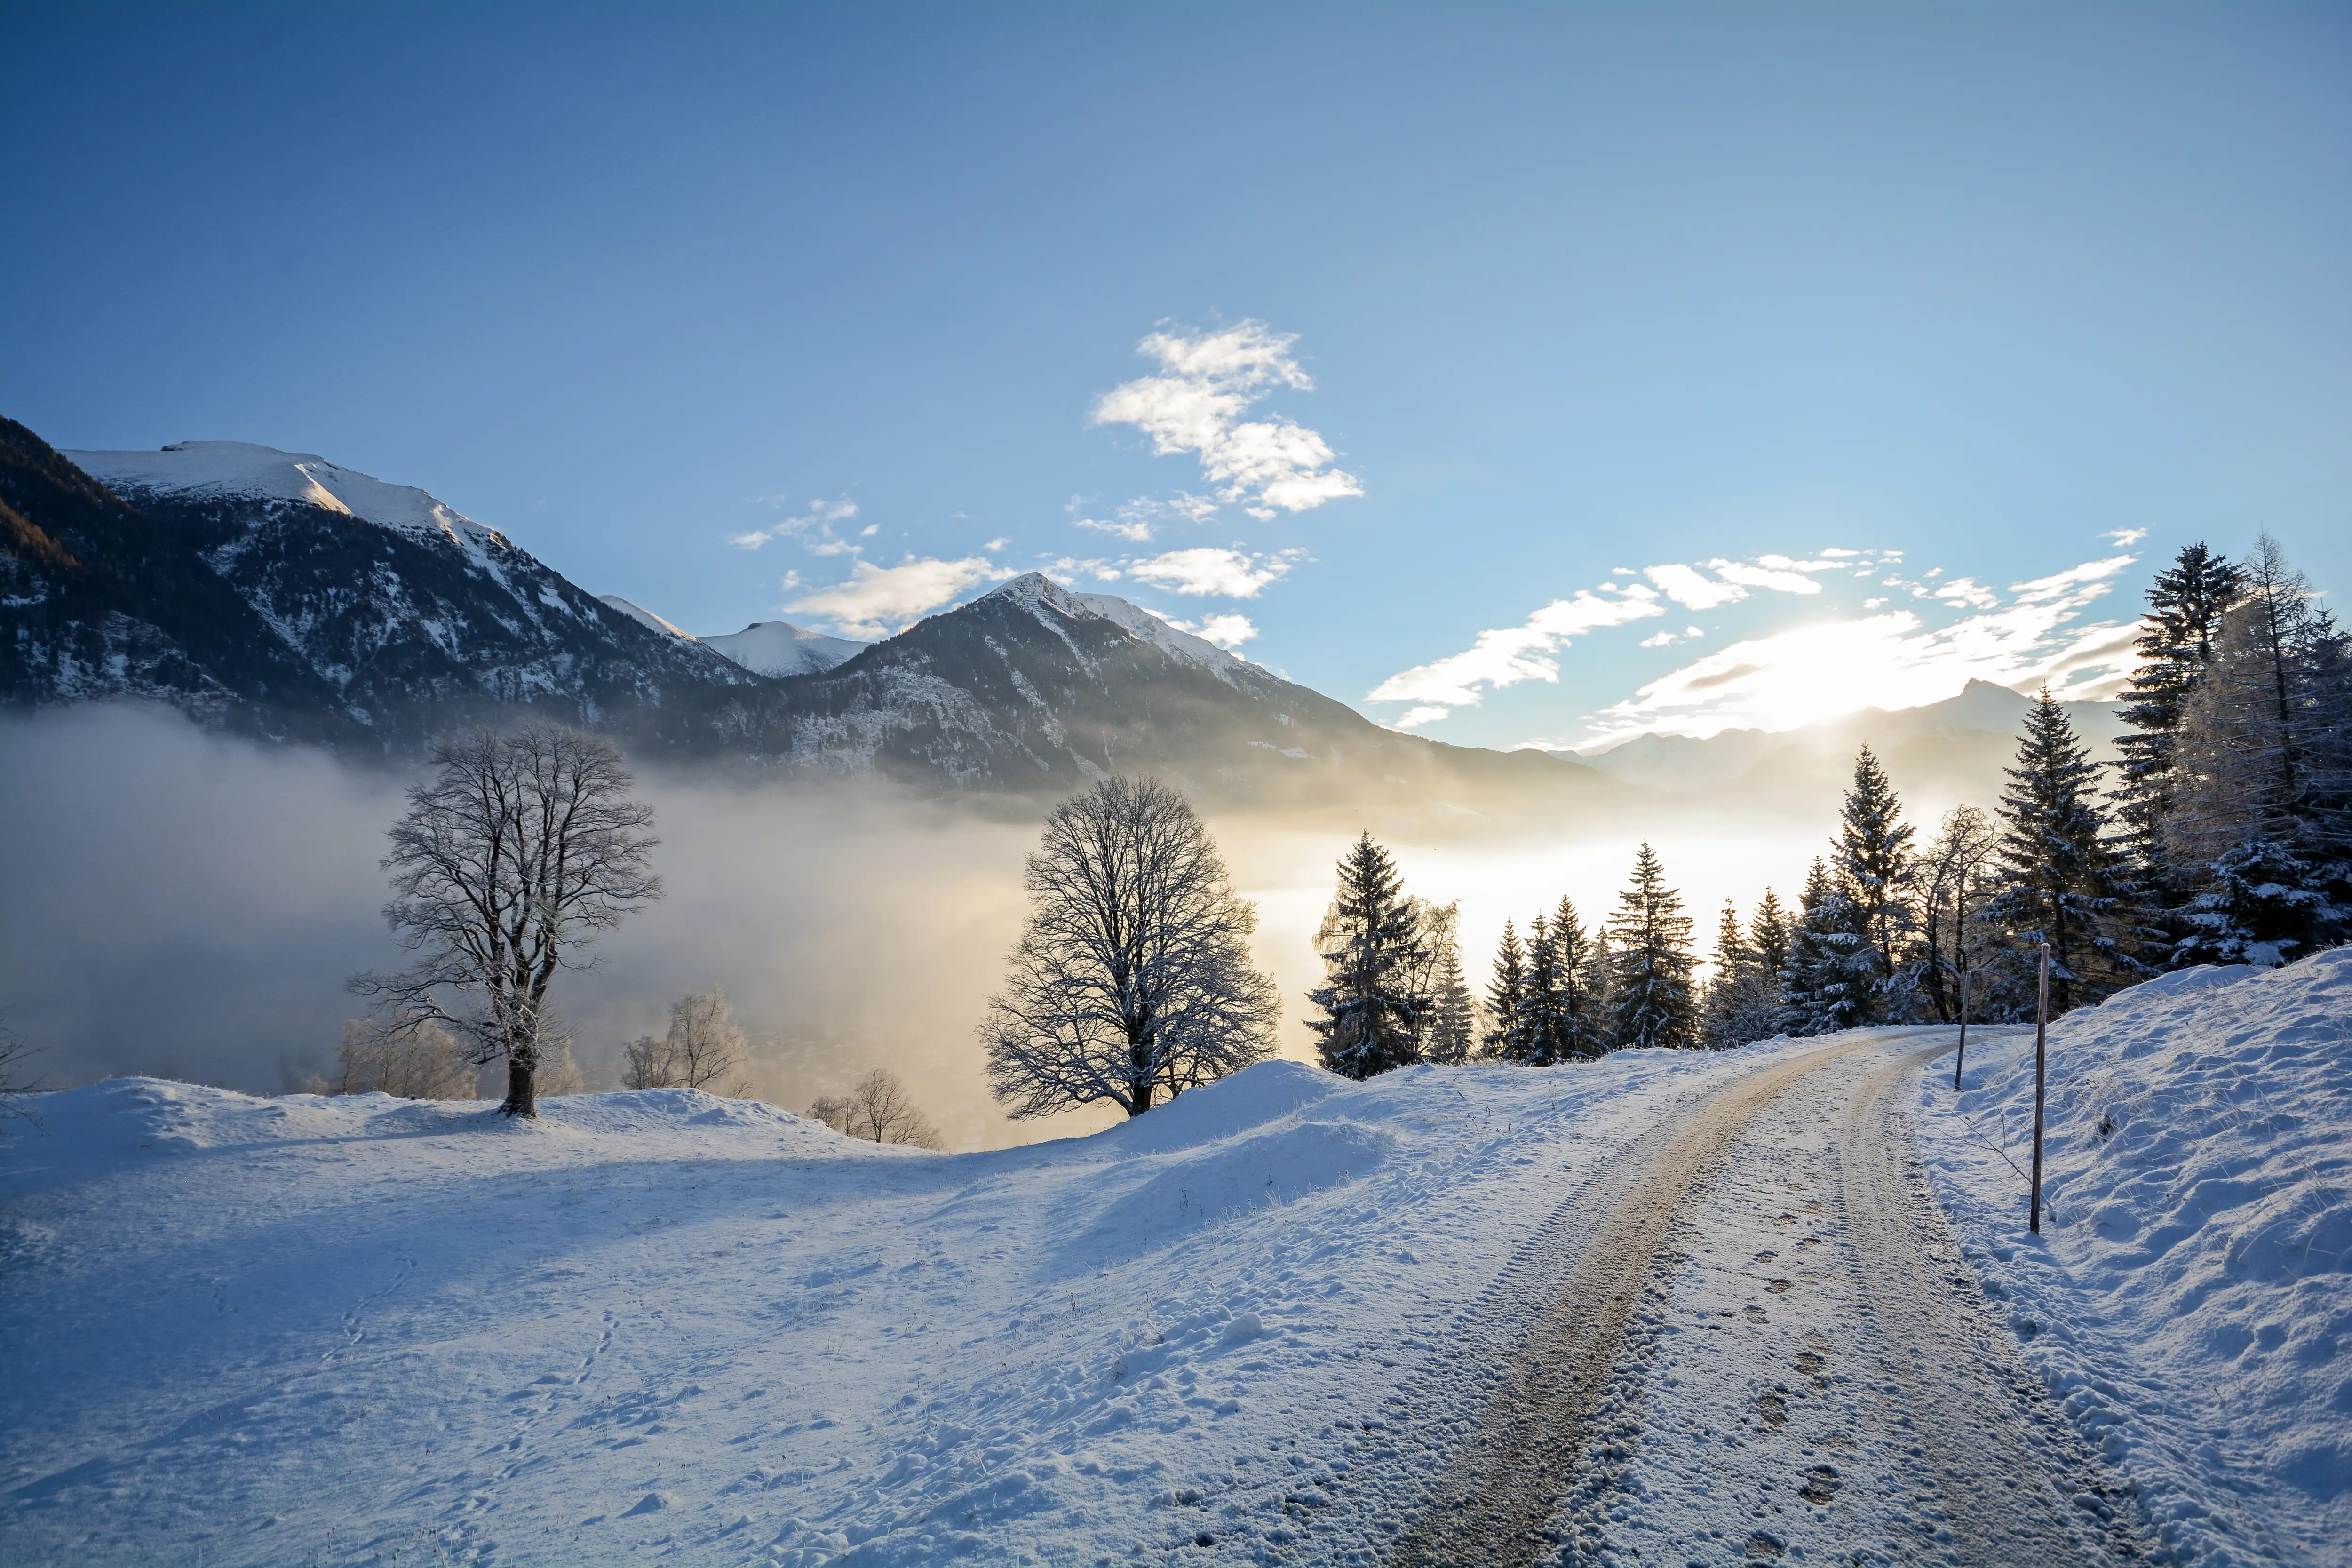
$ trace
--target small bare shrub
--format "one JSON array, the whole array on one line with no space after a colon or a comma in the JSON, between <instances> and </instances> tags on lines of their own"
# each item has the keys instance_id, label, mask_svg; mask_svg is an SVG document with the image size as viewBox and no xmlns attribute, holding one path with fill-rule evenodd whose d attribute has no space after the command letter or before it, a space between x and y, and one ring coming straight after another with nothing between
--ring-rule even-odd
<instances>
[{"instance_id":1,"label":"small bare shrub","mask_svg":"<svg viewBox=\"0 0 2352 1568\"><path fill-rule=\"evenodd\" d=\"M877 1068L863 1077L844 1095L821 1097L809 1109L808 1114L841 1133L878 1142L934 1149L942 1147L939 1131L914 1105L902 1080L889 1069Z\"/></svg>"},{"instance_id":2,"label":"small bare shrub","mask_svg":"<svg viewBox=\"0 0 2352 1568\"><path fill-rule=\"evenodd\" d=\"M715 986L707 993L688 994L671 1005L668 1032L661 1040L645 1036L627 1047L623 1086L627 1089L692 1088L728 1097L740 1097L749 1092L745 1032L734 1023L723 990Z\"/></svg>"}]
</instances>

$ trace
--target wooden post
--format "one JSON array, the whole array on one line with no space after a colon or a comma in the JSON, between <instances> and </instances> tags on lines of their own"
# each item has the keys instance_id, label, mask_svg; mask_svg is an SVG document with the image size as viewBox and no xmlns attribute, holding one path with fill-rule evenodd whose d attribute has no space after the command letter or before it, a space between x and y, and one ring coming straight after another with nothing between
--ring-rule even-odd
<instances>
[{"instance_id":1,"label":"wooden post","mask_svg":"<svg viewBox=\"0 0 2352 1568\"><path fill-rule=\"evenodd\" d=\"M1954 1087L1956 1092L1961 1089L1961 1076L1965 1059L1966 1040L1969 1017L1970 972L1963 960L1960 975L1960 1010L1958 1048L1956 1058Z\"/></svg>"},{"instance_id":2,"label":"wooden post","mask_svg":"<svg viewBox=\"0 0 2352 1568\"><path fill-rule=\"evenodd\" d=\"M2041 947L2036 1044L2036 1076L2032 1160L2030 1229L2035 1235L2040 1234L2046 1071L2046 1028L2049 995L2049 949L2046 940Z\"/></svg>"}]
</instances>

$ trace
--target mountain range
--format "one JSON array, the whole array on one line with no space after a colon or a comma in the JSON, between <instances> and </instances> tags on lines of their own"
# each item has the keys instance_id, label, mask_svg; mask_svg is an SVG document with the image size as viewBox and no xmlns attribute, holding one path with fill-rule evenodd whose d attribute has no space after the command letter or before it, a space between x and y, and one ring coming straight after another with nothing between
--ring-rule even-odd
<instances>
[{"instance_id":1,"label":"mountain range","mask_svg":"<svg viewBox=\"0 0 2352 1568\"><path fill-rule=\"evenodd\" d=\"M1645 794L1565 757L1455 747L1395 731L1109 595L1076 594L1034 573L868 646L771 621L721 637L696 637L628 599L591 595L504 537L416 489L378 481L315 456L234 442L184 442L153 452L58 451L19 424L0 427L0 703L21 710L111 697L169 702L214 728L400 757L452 725L530 710L610 731L638 751L893 779L926 791L1020 795L1065 791L1111 771L1148 769L1227 801L1340 804L1457 815L1605 808Z\"/></svg>"}]
</instances>

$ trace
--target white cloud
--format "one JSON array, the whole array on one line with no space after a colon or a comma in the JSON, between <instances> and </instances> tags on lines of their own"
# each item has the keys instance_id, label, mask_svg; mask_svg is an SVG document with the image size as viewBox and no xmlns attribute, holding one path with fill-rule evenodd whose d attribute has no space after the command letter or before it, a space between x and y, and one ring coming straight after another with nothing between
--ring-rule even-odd
<instances>
[{"instance_id":1,"label":"white cloud","mask_svg":"<svg viewBox=\"0 0 2352 1568\"><path fill-rule=\"evenodd\" d=\"M1424 724L1443 721L1450 716L1451 709L1443 706L1424 705L1412 707L1389 727L1398 730L1408 731Z\"/></svg>"},{"instance_id":2,"label":"white cloud","mask_svg":"<svg viewBox=\"0 0 2352 1568\"><path fill-rule=\"evenodd\" d=\"M1593 630L1665 614L1654 591L1639 584L1627 586L1610 598L1587 590L1547 605L1518 627L1482 631L1470 649L1392 675L1367 696L1369 700L1466 706L1479 703L1485 688L1499 689L1531 679L1557 682L1558 664L1550 656L1573 637Z\"/></svg>"},{"instance_id":3,"label":"white cloud","mask_svg":"<svg viewBox=\"0 0 2352 1568\"><path fill-rule=\"evenodd\" d=\"M1601 743L1648 731L1706 735L1732 726L1782 730L1870 706L1898 710L1954 696L1971 679L2020 689L2046 682L2073 697L2103 696L2129 667L2134 626L2111 622L2075 626L2080 612L2106 593L2129 557L2116 557L2016 585L2012 601L1934 629L1907 609L1813 625L1735 644L1653 681L1599 715L1595 731L1578 744Z\"/></svg>"},{"instance_id":4,"label":"white cloud","mask_svg":"<svg viewBox=\"0 0 2352 1568\"><path fill-rule=\"evenodd\" d=\"M1715 560L1706 563L1728 583L1795 595L1818 595L1822 585L1803 572L1820 569L1826 565L1795 562L1785 556L1765 555L1753 563Z\"/></svg>"},{"instance_id":5,"label":"white cloud","mask_svg":"<svg viewBox=\"0 0 2352 1568\"><path fill-rule=\"evenodd\" d=\"M889 635L981 583L1006 579L1015 574L983 557L955 560L910 558L898 566L881 568L863 560L854 561L848 582L791 602L785 608L827 617L848 637L876 638Z\"/></svg>"},{"instance_id":6,"label":"white cloud","mask_svg":"<svg viewBox=\"0 0 2352 1568\"><path fill-rule=\"evenodd\" d=\"M1664 630L1641 640L1638 646L1644 648L1654 648L1670 646L1681 639L1677 634L1670 630Z\"/></svg>"},{"instance_id":7,"label":"white cloud","mask_svg":"<svg viewBox=\"0 0 2352 1568\"><path fill-rule=\"evenodd\" d=\"M1287 551L1271 554L1253 554L1234 549L1197 547L1122 563L1128 576L1187 595L1216 595L1244 598L1255 596L1263 587L1286 574L1299 552ZM1097 572L1097 576L1116 576Z\"/></svg>"},{"instance_id":8,"label":"white cloud","mask_svg":"<svg viewBox=\"0 0 2352 1568\"><path fill-rule=\"evenodd\" d=\"M1217 512L1219 502L1210 498L1179 490L1171 498L1137 498L1122 503L1108 520L1078 515L1086 507L1086 499L1074 497L1066 509L1076 527L1114 535L1132 542L1144 542L1153 538L1156 527L1166 523L1203 522Z\"/></svg>"},{"instance_id":9,"label":"white cloud","mask_svg":"<svg viewBox=\"0 0 2352 1568\"><path fill-rule=\"evenodd\" d=\"M805 513L762 529L730 536L729 542L741 549L757 550L772 540L805 534L814 530L822 542L818 553L841 553L833 526L859 515L856 503L845 498L835 501L814 497ZM755 503L780 508L787 499L780 495L757 498ZM874 532L877 524L867 527L866 535Z\"/></svg>"},{"instance_id":10,"label":"white cloud","mask_svg":"<svg viewBox=\"0 0 2352 1568\"><path fill-rule=\"evenodd\" d=\"M1290 353L1297 335L1276 333L1260 321L1248 321L1214 332L1153 331L1139 342L1138 352L1159 362L1162 372L1120 384L1100 399L1090 413L1093 424L1132 424L1150 437L1157 455L1195 454L1223 501L1244 504L1255 516L1272 516L1276 509L1296 512L1364 492L1358 479L1332 466L1336 456L1318 433L1286 419L1246 420L1249 408L1277 386L1306 392L1313 386Z\"/></svg>"},{"instance_id":11,"label":"white cloud","mask_svg":"<svg viewBox=\"0 0 2352 1568\"><path fill-rule=\"evenodd\" d=\"M1702 611L1746 599L1747 590L1737 584L1706 578L1687 564L1664 564L1647 567L1643 574L1671 599L1686 608Z\"/></svg>"},{"instance_id":12,"label":"white cloud","mask_svg":"<svg viewBox=\"0 0 2352 1568\"><path fill-rule=\"evenodd\" d=\"M1187 621L1163 616L1172 626L1230 651L1237 648L1258 635L1258 628L1244 616L1237 613L1208 616L1197 626Z\"/></svg>"},{"instance_id":13,"label":"white cloud","mask_svg":"<svg viewBox=\"0 0 2352 1568\"><path fill-rule=\"evenodd\" d=\"M1989 609L1997 605L2000 600L1998 594L1965 576L1950 581L1932 589L1913 586L1914 596L1928 597L1970 608Z\"/></svg>"},{"instance_id":14,"label":"white cloud","mask_svg":"<svg viewBox=\"0 0 2352 1568\"><path fill-rule=\"evenodd\" d=\"M2120 546L2129 546L2137 543L2147 537L2148 530L2134 528L2112 531L2098 536L2108 540Z\"/></svg>"}]
</instances>

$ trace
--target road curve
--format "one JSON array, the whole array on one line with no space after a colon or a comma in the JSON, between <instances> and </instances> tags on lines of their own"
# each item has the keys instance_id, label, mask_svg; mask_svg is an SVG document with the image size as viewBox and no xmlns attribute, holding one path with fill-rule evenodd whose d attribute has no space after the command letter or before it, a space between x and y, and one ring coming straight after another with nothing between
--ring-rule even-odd
<instances>
[{"instance_id":1,"label":"road curve","mask_svg":"<svg viewBox=\"0 0 2352 1568\"><path fill-rule=\"evenodd\" d=\"M1628 1334L1646 1292L1655 1309L1695 1210L1727 1201L1717 1174L1790 1121L1831 1137L1841 1244L1831 1247L1856 1316L1851 1340L1877 1366L1870 1394L1839 1415L1876 1433L1872 1447L1895 1459L1893 1482L1917 1498L1927 1535L1885 1534L1857 1517L1847 1523L1873 1535L1839 1543L1873 1549L1854 1561L1933 1562L1962 1568L2039 1568L2132 1562L2142 1554L2130 1502L2051 1405L1979 1290L1927 1190L1915 1151L1909 1110L1925 1062L1951 1049L1950 1037L1910 1030L1849 1033L1719 1087L1621 1156L1586 1185L1498 1294L1525 1300L1531 1285L1549 1292L1528 1328L1473 1351L1494 1358L1487 1404L1388 1553L1400 1568L1587 1560L1557 1515L1570 1487L1624 1431L1624 1411L1603 1410L1611 1390L1642 1380ZM1815 1526L1834 1531L1839 1515L1821 1510ZM1606 1417L1612 1435L1597 1440L1596 1419Z\"/></svg>"}]
</instances>

